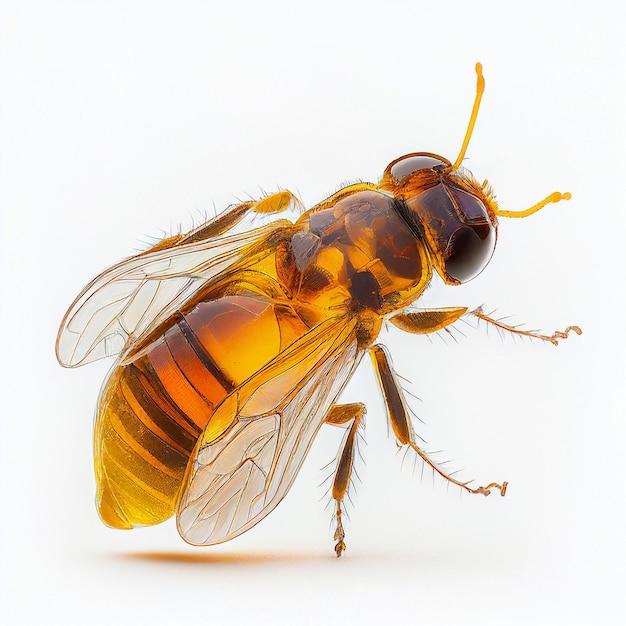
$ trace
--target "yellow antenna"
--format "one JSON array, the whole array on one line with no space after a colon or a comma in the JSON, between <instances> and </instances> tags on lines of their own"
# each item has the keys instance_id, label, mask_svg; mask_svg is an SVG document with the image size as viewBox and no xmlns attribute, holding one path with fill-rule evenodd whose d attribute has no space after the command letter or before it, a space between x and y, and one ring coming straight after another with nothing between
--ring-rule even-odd
<instances>
[{"instance_id":1,"label":"yellow antenna","mask_svg":"<svg viewBox=\"0 0 626 626\"><path fill-rule=\"evenodd\" d=\"M571 193L567 192L563 193L558 192L554 192L538 203L525 210L517 211L502 210L498 209L494 212L498 217L519 218L526 217L538 211L549 203L556 203L565 200L571 200Z\"/></svg>"},{"instance_id":2,"label":"yellow antenna","mask_svg":"<svg viewBox=\"0 0 626 626\"><path fill-rule=\"evenodd\" d=\"M460 152L451 169L455 170L459 168L464 158L473 132L485 86L485 81L482 72L482 65L479 61L475 66L477 77L476 94L468 126L461 148ZM525 210L517 211L513 211L496 209L495 214L500 217L515 218L519 218L526 217L538 211L548 204L572 199L570 192L554 192L538 203Z\"/></svg>"},{"instance_id":3,"label":"yellow antenna","mask_svg":"<svg viewBox=\"0 0 626 626\"><path fill-rule=\"evenodd\" d=\"M485 86L485 81L482 72L482 63L476 63L477 82L475 99L468 126L459 155L453 165L452 169L455 170L460 166L464 158L473 132Z\"/></svg>"}]
</instances>

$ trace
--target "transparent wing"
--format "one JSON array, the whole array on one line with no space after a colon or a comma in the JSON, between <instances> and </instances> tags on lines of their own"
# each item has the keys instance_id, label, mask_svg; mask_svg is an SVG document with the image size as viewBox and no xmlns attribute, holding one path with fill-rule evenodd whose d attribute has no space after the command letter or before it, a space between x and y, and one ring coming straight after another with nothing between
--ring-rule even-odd
<instances>
[{"instance_id":1,"label":"transparent wing","mask_svg":"<svg viewBox=\"0 0 626 626\"><path fill-rule=\"evenodd\" d=\"M242 258L250 246L258 243L277 231L293 225L285 220L280 220L266 226L245 232L196 241L138 255L113 266L98 276L81 292L64 317L57 338L56 351L59 362L66 367L74 367L129 350L148 332L171 315L209 280Z\"/></svg>"},{"instance_id":2,"label":"transparent wing","mask_svg":"<svg viewBox=\"0 0 626 626\"><path fill-rule=\"evenodd\" d=\"M362 353L357 344L354 321L349 319L326 321L310 331L229 396L217 409L198 443L188 471L177 518L179 534L188 542L197 545L209 545L227 541L251 528L275 508L289 490L325 417L357 366Z\"/></svg>"}]
</instances>

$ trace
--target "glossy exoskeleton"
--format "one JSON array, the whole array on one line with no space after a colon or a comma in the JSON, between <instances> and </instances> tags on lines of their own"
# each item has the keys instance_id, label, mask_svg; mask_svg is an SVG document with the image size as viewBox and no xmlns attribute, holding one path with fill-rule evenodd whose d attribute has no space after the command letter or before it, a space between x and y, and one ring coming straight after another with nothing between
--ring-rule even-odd
<instances>
[{"instance_id":1,"label":"glossy exoskeleton","mask_svg":"<svg viewBox=\"0 0 626 626\"><path fill-rule=\"evenodd\" d=\"M58 360L71 368L111 355L118 358L101 391L95 426L95 466L98 510L105 524L119 529L160 523L177 512L178 531L189 544L209 545L235 538L265 517L286 495L321 425L340 425L346 429L332 486L336 520L335 549L339 557L344 549L343 502L350 488L358 431L365 414L364 404L339 404L339 396L365 353L371 355L398 445L411 447L435 472L468 492L487 495L495 488L504 495L506 483L475 487L456 479L425 454L412 427L407 406L385 349L375 341L385 320L410 333L435 333L469 314L502 329L556 343L577 327L548 336L507 326L479 311L460 307L420 310L413 307L436 271L448 285L470 281L488 265L497 240L497 217L522 217L570 195L555 193L525 212L500 211L487 183L479 184L461 165L474 125L484 84L479 64L477 94L464 143L455 164L432 153L411 153L390 163L378 184L361 183L345 187L292 222L281 218L261 227L240 230L250 216L275 213L302 205L288 190L238 205L187 234L167 238L149 250L111 267L89 284L71 306L62 323L57 342Z\"/></svg>"}]
</instances>

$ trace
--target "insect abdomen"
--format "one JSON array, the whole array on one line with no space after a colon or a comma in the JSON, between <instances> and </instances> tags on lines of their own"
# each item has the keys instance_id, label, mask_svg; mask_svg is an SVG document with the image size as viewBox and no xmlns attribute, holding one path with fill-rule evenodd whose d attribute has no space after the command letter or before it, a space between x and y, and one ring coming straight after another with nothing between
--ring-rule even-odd
<instances>
[{"instance_id":1,"label":"insect abdomen","mask_svg":"<svg viewBox=\"0 0 626 626\"><path fill-rule=\"evenodd\" d=\"M97 499L100 515L105 523L116 528L130 528L140 525L152 525L166 520L175 512L186 467L195 445L219 402L239 384L258 370L284 348L285 337L299 335L307 329L292 313L288 314L261 295L242 295L224 297L199 304L176 322L141 356L129 364L116 369L111 375L102 394L95 432L95 469L98 486Z\"/></svg>"}]
</instances>

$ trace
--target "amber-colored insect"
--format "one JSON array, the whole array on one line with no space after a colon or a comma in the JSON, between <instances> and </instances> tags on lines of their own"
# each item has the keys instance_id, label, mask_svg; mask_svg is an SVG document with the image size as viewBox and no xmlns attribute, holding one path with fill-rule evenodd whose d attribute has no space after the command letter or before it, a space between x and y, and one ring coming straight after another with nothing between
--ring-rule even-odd
<instances>
[{"instance_id":1,"label":"amber-colored insect","mask_svg":"<svg viewBox=\"0 0 626 626\"><path fill-rule=\"evenodd\" d=\"M332 486L336 521L336 556L345 550L342 513L353 470L357 433L365 414L364 404L338 404L338 398L366 351L372 358L398 445L411 447L437 474L470 493L488 495L495 488L504 495L507 482L474 488L448 474L422 450L413 429L406 404L384 348L374 343L385 319L408 333L434 333L468 314L507 331L556 343L577 326L548 336L511 327L467 307L420 310L411 308L430 282L434 268L450 286L467 282L483 270L494 252L498 217L526 217L548 204L571 197L556 192L524 212L500 211L486 180L482 185L460 167L472 133L484 87L481 65L477 64L477 93L464 142L455 164L432 153L412 153L390 163L378 184L362 183L348 186L301 215L295 223L284 219L235 233L252 215L275 213L302 205L293 194L284 190L259 200L241 203L185 235L170 236L147 251L111 267L91 282L73 303L62 322L56 346L59 363L70 368L113 355L118 358L101 391L95 426L95 466L98 512L107 526L124 529L160 523L176 513L179 534L192 545L211 545L230 540L252 527L276 507L290 488L317 433L324 423L346 427Z\"/></svg>"}]
</instances>

